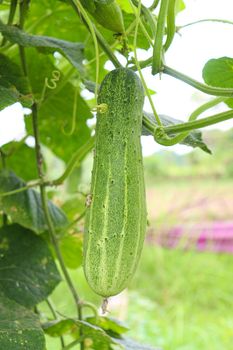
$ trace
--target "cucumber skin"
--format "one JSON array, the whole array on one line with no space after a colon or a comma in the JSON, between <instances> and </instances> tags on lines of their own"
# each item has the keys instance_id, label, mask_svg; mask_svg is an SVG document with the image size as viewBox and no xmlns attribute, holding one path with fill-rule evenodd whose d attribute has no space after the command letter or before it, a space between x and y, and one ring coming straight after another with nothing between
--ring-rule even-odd
<instances>
[{"instance_id":1,"label":"cucumber skin","mask_svg":"<svg viewBox=\"0 0 233 350\"><path fill-rule=\"evenodd\" d=\"M142 249L145 235L147 219L143 167L140 138L141 134L144 93L140 80L134 72L125 68L120 68L112 71L106 76L101 85L98 98L98 104L104 103L108 105L107 113L97 114L96 136L95 151L91 187L91 203L87 210L84 234L84 270L86 278L91 288L98 294L106 298L117 294L126 288L136 269Z\"/></svg>"},{"instance_id":2,"label":"cucumber skin","mask_svg":"<svg viewBox=\"0 0 233 350\"><path fill-rule=\"evenodd\" d=\"M81 0L81 1L83 5L90 14L94 17L97 22L107 29L117 33L123 33L125 32L124 23L122 12L120 7L116 2L115 0L112 3L108 4L104 4L98 3L94 1L92 7L88 6L85 3L86 0Z\"/></svg>"}]
</instances>

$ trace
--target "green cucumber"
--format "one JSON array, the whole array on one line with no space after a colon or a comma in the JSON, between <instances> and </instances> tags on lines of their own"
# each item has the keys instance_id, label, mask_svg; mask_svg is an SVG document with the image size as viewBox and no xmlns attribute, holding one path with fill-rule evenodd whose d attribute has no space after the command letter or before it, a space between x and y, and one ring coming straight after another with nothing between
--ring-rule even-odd
<instances>
[{"instance_id":1,"label":"green cucumber","mask_svg":"<svg viewBox=\"0 0 233 350\"><path fill-rule=\"evenodd\" d=\"M115 0L103 2L99 1L91 0L81 0L81 2L85 9L94 17L97 22L107 29L108 29L114 32L122 34L125 30L124 28L124 24L122 12L120 7Z\"/></svg>"},{"instance_id":2,"label":"green cucumber","mask_svg":"<svg viewBox=\"0 0 233 350\"><path fill-rule=\"evenodd\" d=\"M118 68L107 74L100 87L98 99L98 105L108 107L97 113L96 138L91 187L91 193L86 215L84 239L84 270L86 278L91 288L98 294L106 298L119 293L126 288L136 269L139 260L143 245L146 228L146 208L144 178L140 139L142 124L142 112L144 100L144 93L142 85L137 75L128 68Z\"/></svg>"}]
</instances>

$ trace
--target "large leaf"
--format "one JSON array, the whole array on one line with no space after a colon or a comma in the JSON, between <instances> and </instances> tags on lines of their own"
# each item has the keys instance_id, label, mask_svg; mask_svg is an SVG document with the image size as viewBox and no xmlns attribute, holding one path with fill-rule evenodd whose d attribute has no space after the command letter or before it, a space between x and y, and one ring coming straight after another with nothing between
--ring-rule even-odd
<instances>
[{"instance_id":1,"label":"large leaf","mask_svg":"<svg viewBox=\"0 0 233 350\"><path fill-rule=\"evenodd\" d=\"M202 134L200 131L196 130L195 131L191 131L188 137L187 137L181 142L180 143L194 148L197 147L208 153L212 153L202 139ZM179 120L168 116L162 115L161 115L159 116L161 120L163 125L166 126L180 124L183 122ZM156 126L158 125L156 120L153 114L145 112L144 111L145 116ZM151 135L151 132L143 126L142 134L145 135ZM170 134L171 137L174 134Z\"/></svg>"},{"instance_id":2,"label":"large leaf","mask_svg":"<svg viewBox=\"0 0 233 350\"><path fill-rule=\"evenodd\" d=\"M1 196L1 193L9 192L26 186L25 182L19 178L12 172L4 170L5 171L0 172L0 210L4 211L8 215L9 215L12 221L30 229L34 231L39 234L47 230L47 224L41 202L41 197L39 193L33 189L28 189L24 191L11 195L7 196ZM59 229L67 225L67 219L63 211L57 207L50 201L48 201L48 205L51 218L55 227Z\"/></svg>"},{"instance_id":3,"label":"large leaf","mask_svg":"<svg viewBox=\"0 0 233 350\"><path fill-rule=\"evenodd\" d=\"M67 78L61 74L60 78L55 89L46 89L45 99L41 103L39 110L39 126L41 142L52 150L54 154L66 161L70 159L75 151L85 143L90 136L90 130L86 124L87 119L92 118L92 114L87 104L73 85L67 81ZM50 57L40 54L35 54L34 50L27 51L29 77L33 92L37 99L40 99L46 78L50 79L57 68L53 64ZM33 135L32 124L31 117L26 117L26 127L29 134ZM74 117L75 117L75 126L72 133L71 131Z\"/></svg>"},{"instance_id":4,"label":"large leaf","mask_svg":"<svg viewBox=\"0 0 233 350\"><path fill-rule=\"evenodd\" d=\"M129 329L129 328L124 325L123 323L116 319L108 317L103 317L99 316L98 318L92 317L90 317L86 318L86 321L99 327L105 330L106 332L111 334L112 335L116 335L118 336L130 330Z\"/></svg>"},{"instance_id":5,"label":"large leaf","mask_svg":"<svg viewBox=\"0 0 233 350\"><path fill-rule=\"evenodd\" d=\"M116 336L111 336L107 334L104 329L98 326L93 325L85 321L81 321L69 319L54 321L43 324L43 328L45 333L53 337L59 337L59 336L71 333L74 335L76 327L79 336L79 330L82 330L82 333L85 337L92 349L99 350L152 350L162 350L160 349L156 349L146 345L143 345L132 340L127 338L123 338L119 335L128 329L119 325L119 323L108 318L100 317L99 322L105 326L109 331L114 329Z\"/></svg>"},{"instance_id":6,"label":"large leaf","mask_svg":"<svg viewBox=\"0 0 233 350\"><path fill-rule=\"evenodd\" d=\"M206 83L207 84L211 86L217 87L228 88L232 88L233 86L233 58L227 57L221 57L221 58L209 60L205 65L202 72L203 78Z\"/></svg>"},{"instance_id":7,"label":"large leaf","mask_svg":"<svg viewBox=\"0 0 233 350\"><path fill-rule=\"evenodd\" d=\"M31 97L29 93L29 88L27 79L23 75L21 70L19 66L13 62L7 57L0 53L0 97L1 95L0 102L0 110L8 106L17 102L21 102L24 106L29 107L32 103Z\"/></svg>"},{"instance_id":8,"label":"large leaf","mask_svg":"<svg viewBox=\"0 0 233 350\"><path fill-rule=\"evenodd\" d=\"M76 269L81 266L82 262L82 251L83 243L82 236L80 235L67 235L63 237L62 237L59 242L60 244L60 248L62 253L63 259L67 267L71 269Z\"/></svg>"},{"instance_id":9,"label":"large leaf","mask_svg":"<svg viewBox=\"0 0 233 350\"><path fill-rule=\"evenodd\" d=\"M31 180L36 179L38 175L37 171L35 153L35 149L21 142L20 142L13 141L7 144L6 144L2 147L3 151L10 155L7 156L7 165L8 169L9 169L20 175L20 177L21 177L27 181ZM24 160L22 163L22 159Z\"/></svg>"},{"instance_id":10,"label":"large leaf","mask_svg":"<svg viewBox=\"0 0 233 350\"><path fill-rule=\"evenodd\" d=\"M32 233L34 232L15 224L2 227L0 230L0 290L9 298L27 307L31 307L46 299L60 281L60 276L46 242L41 238Z\"/></svg>"},{"instance_id":11,"label":"large leaf","mask_svg":"<svg viewBox=\"0 0 233 350\"><path fill-rule=\"evenodd\" d=\"M39 322L38 316L31 311L27 309L13 301L8 299L0 294L0 349L5 350L45 350L45 340L44 335Z\"/></svg>"},{"instance_id":12,"label":"large leaf","mask_svg":"<svg viewBox=\"0 0 233 350\"><path fill-rule=\"evenodd\" d=\"M229 88L233 88L233 58L227 57L221 57L221 58L209 60L205 65L202 72L203 78L206 83L207 84L216 87ZM224 101L230 108L233 108L233 98L229 98Z\"/></svg>"},{"instance_id":13,"label":"large leaf","mask_svg":"<svg viewBox=\"0 0 233 350\"><path fill-rule=\"evenodd\" d=\"M76 68L81 72L83 71L82 63L83 57L83 51L84 47L82 43L72 42L62 40L52 37L35 35L31 35L24 32L18 28L14 26L9 26L5 25L0 22L0 32L10 41L25 47L34 47L42 49L46 49L45 52L51 52L58 51L64 55L72 64Z\"/></svg>"},{"instance_id":14,"label":"large leaf","mask_svg":"<svg viewBox=\"0 0 233 350\"><path fill-rule=\"evenodd\" d=\"M93 350L111 350L110 346L113 344L117 344L114 339L109 336L104 330L87 322L83 321L68 319L63 319L65 320L54 321L44 324L43 327L45 333L53 337L57 337L66 334L72 333L73 337L76 333L77 340L80 335L80 329L82 332L82 336L84 336Z\"/></svg>"}]
</instances>

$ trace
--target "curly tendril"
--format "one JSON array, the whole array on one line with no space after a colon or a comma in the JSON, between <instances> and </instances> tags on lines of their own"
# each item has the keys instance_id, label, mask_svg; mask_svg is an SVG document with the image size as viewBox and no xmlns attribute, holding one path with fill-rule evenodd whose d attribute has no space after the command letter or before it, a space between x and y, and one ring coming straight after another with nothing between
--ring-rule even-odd
<instances>
[{"instance_id":1,"label":"curly tendril","mask_svg":"<svg viewBox=\"0 0 233 350\"><path fill-rule=\"evenodd\" d=\"M60 79L61 75L60 71L56 70L53 70L52 73L52 78L50 78L46 77L42 92L41 97L38 104L40 104L44 101L46 89L48 89L53 90L57 88L57 83Z\"/></svg>"}]
</instances>

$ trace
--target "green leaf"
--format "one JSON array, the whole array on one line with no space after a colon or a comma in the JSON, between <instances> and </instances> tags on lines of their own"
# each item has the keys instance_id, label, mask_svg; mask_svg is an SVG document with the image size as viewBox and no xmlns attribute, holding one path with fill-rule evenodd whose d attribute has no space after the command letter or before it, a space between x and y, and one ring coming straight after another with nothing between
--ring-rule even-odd
<instances>
[{"instance_id":1,"label":"green leaf","mask_svg":"<svg viewBox=\"0 0 233 350\"><path fill-rule=\"evenodd\" d=\"M186 7L186 6L183 0L176 0L175 7L175 11L176 15L180 12L184 10Z\"/></svg>"},{"instance_id":2,"label":"green leaf","mask_svg":"<svg viewBox=\"0 0 233 350\"><path fill-rule=\"evenodd\" d=\"M38 316L31 311L27 309L13 301L8 299L1 295L0 296L0 349L5 350L45 350L45 340L44 335L39 322Z\"/></svg>"},{"instance_id":3,"label":"green leaf","mask_svg":"<svg viewBox=\"0 0 233 350\"><path fill-rule=\"evenodd\" d=\"M112 334L120 335L130 330L129 329L129 328L124 325L123 323L116 319L108 317L98 317L97 319L94 317L90 317L86 318L86 321L103 329L108 333L108 332Z\"/></svg>"},{"instance_id":4,"label":"green leaf","mask_svg":"<svg viewBox=\"0 0 233 350\"><path fill-rule=\"evenodd\" d=\"M0 102L0 110L1 110L8 106L17 102L21 102L25 107L30 107L32 103L31 95L29 95L29 88L27 79L23 75L21 70L19 66L13 62L7 57L0 53L0 97L1 95Z\"/></svg>"},{"instance_id":5,"label":"green leaf","mask_svg":"<svg viewBox=\"0 0 233 350\"><path fill-rule=\"evenodd\" d=\"M39 234L47 230L47 225L42 207L41 198L39 193L33 189L27 189L27 190L8 196L2 197L0 196L0 209L10 216L12 221L30 229L34 231ZM25 182L19 178L11 171L3 170L0 174L0 194L3 193L15 190L26 186ZM49 211L54 225L58 230L67 225L68 221L63 211L57 207L50 201L48 201Z\"/></svg>"},{"instance_id":6,"label":"green leaf","mask_svg":"<svg viewBox=\"0 0 233 350\"><path fill-rule=\"evenodd\" d=\"M209 60L205 65L202 72L203 78L206 84L210 85L210 86L226 88L233 88L233 58L227 57L221 57L221 58Z\"/></svg>"},{"instance_id":7,"label":"green leaf","mask_svg":"<svg viewBox=\"0 0 233 350\"><path fill-rule=\"evenodd\" d=\"M45 333L52 337L59 337L63 335L72 333L73 330L78 328L77 327L76 322L72 319L66 319L62 320L56 320L48 322L42 324L42 327Z\"/></svg>"},{"instance_id":8,"label":"green leaf","mask_svg":"<svg viewBox=\"0 0 233 350\"><path fill-rule=\"evenodd\" d=\"M69 199L65 202L64 203L61 208L66 214L70 221L73 221L78 218L78 216L82 213L83 213L86 208L85 206L86 196L76 193L73 197Z\"/></svg>"},{"instance_id":9,"label":"green leaf","mask_svg":"<svg viewBox=\"0 0 233 350\"><path fill-rule=\"evenodd\" d=\"M205 65L202 72L203 78L206 83L207 84L216 87L229 88L233 88L233 58L227 57L221 57L221 58L209 60ZM230 108L233 108L233 98L229 98L224 101Z\"/></svg>"},{"instance_id":10,"label":"green leaf","mask_svg":"<svg viewBox=\"0 0 233 350\"><path fill-rule=\"evenodd\" d=\"M80 235L69 235L62 237L59 242L60 246L60 247L64 261L67 267L71 269L76 269L81 266L82 262L82 251L83 243L82 236Z\"/></svg>"},{"instance_id":11,"label":"green leaf","mask_svg":"<svg viewBox=\"0 0 233 350\"><path fill-rule=\"evenodd\" d=\"M16 224L5 226L0 229L0 289L6 296L24 306L31 307L46 299L60 281L60 276L46 242L41 237L37 236L31 231Z\"/></svg>"},{"instance_id":12,"label":"green leaf","mask_svg":"<svg viewBox=\"0 0 233 350\"><path fill-rule=\"evenodd\" d=\"M43 324L43 328L45 333L53 337L56 337L67 334L71 333L74 337L76 333L76 338L79 339L81 329L82 334L85 338L85 343L88 342L90 348L96 350L110 350L110 346L113 344L118 345L114 338L112 338L101 328L88 323L88 322L70 319L66 319L64 320L58 320L50 322Z\"/></svg>"},{"instance_id":13,"label":"green leaf","mask_svg":"<svg viewBox=\"0 0 233 350\"><path fill-rule=\"evenodd\" d=\"M7 157L7 165L8 169L13 171L18 174L27 181L34 179L36 179L38 175L36 165L35 153L35 149L26 145L25 143L14 141L4 145L2 148L5 153L9 154ZM24 160L22 163L22 159ZM24 165L27 164L27 166Z\"/></svg>"},{"instance_id":14,"label":"green leaf","mask_svg":"<svg viewBox=\"0 0 233 350\"><path fill-rule=\"evenodd\" d=\"M5 25L0 22L0 32L10 41L25 47L34 47L42 49L46 49L45 52L52 53L55 51L62 53L72 64L78 71L83 72L82 59L83 61L83 51L84 47L82 43L65 41L52 37L35 35L31 35L24 32L18 28L14 26L9 26Z\"/></svg>"},{"instance_id":15,"label":"green leaf","mask_svg":"<svg viewBox=\"0 0 233 350\"><path fill-rule=\"evenodd\" d=\"M194 148L198 147L204 151L204 152L212 154L208 147L204 142L202 139L202 134L200 131L196 130L195 131L191 131L188 137L187 137L181 142L180 143ZM163 115L159 115L163 125L166 126L180 124L183 122L179 120L168 116ZM156 120L153 114L145 112L143 112L148 119L156 126L158 125ZM151 135L151 132L143 126L142 133L142 135ZM169 136L174 136L173 134L169 134Z\"/></svg>"},{"instance_id":16,"label":"green leaf","mask_svg":"<svg viewBox=\"0 0 233 350\"><path fill-rule=\"evenodd\" d=\"M87 119L92 118L92 114L87 104L73 85L68 81L67 77L61 74L60 78L55 89L47 89L45 99L41 104L39 111L39 121L40 139L43 144L52 150L55 155L67 162L72 156L74 152L84 144L85 144L89 137L91 132L86 123ZM46 78L51 79L53 72L58 69L53 65L50 57L40 54L35 54L35 50L27 52L29 77L33 92L37 99L40 99ZM32 122L31 117L25 117L26 127L29 134L33 136ZM72 134L69 133L73 124L73 117L75 117L75 126Z\"/></svg>"},{"instance_id":17,"label":"green leaf","mask_svg":"<svg viewBox=\"0 0 233 350\"><path fill-rule=\"evenodd\" d=\"M121 9L127 13L133 14L134 13L132 8L129 2L124 0L116 0L117 4L118 3L121 8Z\"/></svg>"}]
</instances>

